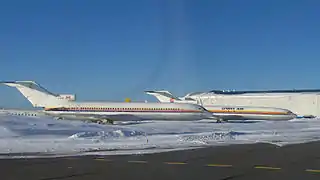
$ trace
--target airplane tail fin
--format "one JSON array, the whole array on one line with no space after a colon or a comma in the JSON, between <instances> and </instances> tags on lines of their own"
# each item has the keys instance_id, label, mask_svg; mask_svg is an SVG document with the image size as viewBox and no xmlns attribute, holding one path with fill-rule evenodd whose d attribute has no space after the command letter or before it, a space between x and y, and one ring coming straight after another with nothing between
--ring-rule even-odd
<instances>
[{"instance_id":1,"label":"airplane tail fin","mask_svg":"<svg viewBox=\"0 0 320 180\"><path fill-rule=\"evenodd\" d=\"M69 102L67 99L62 96L49 92L49 91L42 87L40 85L33 81L7 81L3 82L0 82L0 84L3 84L8 86L17 88L17 89L33 106L34 107L40 107L57 106L65 104Z\"/></svg>"},{"instance_id":2,"label":"airplane tail fin","mask_svg":"<svg viewBox=\"0 0 320 180\"><path fill-rule=\"evenodd\" d=\"M174 96L168 91L145 91L145 93L156 97L160 102L169 102L180 101L182 100Z\"/></svg>"}]
</instances>

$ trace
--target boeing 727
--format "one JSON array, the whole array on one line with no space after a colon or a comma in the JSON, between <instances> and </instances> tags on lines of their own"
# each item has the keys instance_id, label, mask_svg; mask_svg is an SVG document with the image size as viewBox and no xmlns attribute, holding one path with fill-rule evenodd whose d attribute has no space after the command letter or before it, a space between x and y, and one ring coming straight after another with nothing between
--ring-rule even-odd
<instances>
[{"instance_id":1,"label":"boeing 727","mask_svg":"<svg viewBox=\"0 0 320 180\"><path fill-rule=\"evenodd\" d=\"M44 108L43 112L48 115L58 118L68 119L85 120L101 123L113 123L113 121L128 121L133 120L137 121L142 120L166 120L189 121L214 118L211 113L201 106L196 104L184 104L162 103L152 103L132 102L128 103L124 102L83 102L71 101L65 98L62 98L57 94L50 92L33 81L13 81L11 82L0 82L2 84L17 88L24 97L26 97L33 106Z\"/></svg>"},{"instance_id":2,"label":"boeing 727","mask_svg":"<svg viewBox=\"0 0 320 180\"><path fill-rule=\"evenodd\" d=\"M170 92L166 91L145 91L147 94L155 96L160 102L183 103L191 103L201 105L210 112L212 112L215 116L219 118L219 121L236 120L268 120L273 121L278 120L289 120L293 119L297 117L297 115L286 109L277 108L271 107L264 107L242 106L238 106L216 105L203 105L195 99L185 98L184 99L173 96Z\"/></svg>"}]
</instances>

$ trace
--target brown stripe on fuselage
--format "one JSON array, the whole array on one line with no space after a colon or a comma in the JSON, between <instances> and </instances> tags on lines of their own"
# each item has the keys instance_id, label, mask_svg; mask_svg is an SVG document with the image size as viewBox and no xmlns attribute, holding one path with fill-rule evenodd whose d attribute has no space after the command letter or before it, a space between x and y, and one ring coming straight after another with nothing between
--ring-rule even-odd
<instances>
[{"instance_id":1,"label":"brown stripe on fuselage","mask_svg":"<svg viewBox=\"0 0 320 180\"><path fill-rule=\"evenodd\" d=\"M270 115L286 115L290 113L288 112L283 112L267 111L261 111L245 110L208 110L209 112L216 113L222 113L239 114L253 114Z\"/></svg>"}]
</instances>

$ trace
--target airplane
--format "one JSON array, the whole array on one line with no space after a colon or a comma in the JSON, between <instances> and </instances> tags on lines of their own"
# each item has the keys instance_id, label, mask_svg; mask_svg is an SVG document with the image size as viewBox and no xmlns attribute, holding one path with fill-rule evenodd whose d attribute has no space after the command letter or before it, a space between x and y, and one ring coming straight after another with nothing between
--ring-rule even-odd
<instances>
[{"instance_id":1,"label":"airplane","mask_svg":"<svg viewBox=\"0 0 320 180\"><path fill-rule=\"evenodd\" d=\"M216 105L204 105L200 102L196 100L187 97L181 98L174 96L168 91L162 90L164 91L145 91L145 93L153 96L157 98L160 102L183 103L191 103L201 105L210 112L212 112L219 121L238 120L257 120L282 121L294 119L298 116L289 110L280 108L268 107L243 106L238 106Z\"/></svg>"},{"instance_id":2,"label":"airplane","mask_svg":"<svg viewBox=\"0 0 320 180\"><path fill-rule=\"evenodd\" d=\"M0 83L11 87L15 87L34 107L44 108L43 111L46 115L52 116L58 119L81 120L96 122L102 124L111 123L112 125L114 121L131 121L154 120L190 121L206 119L214 119L213 115L200 105L194 104L182 104L164 103L126 102L80 102L68 99L69 98L62 98L57 94L52 93L34 81L5 81Z\"/></svg>"}]
</instances>

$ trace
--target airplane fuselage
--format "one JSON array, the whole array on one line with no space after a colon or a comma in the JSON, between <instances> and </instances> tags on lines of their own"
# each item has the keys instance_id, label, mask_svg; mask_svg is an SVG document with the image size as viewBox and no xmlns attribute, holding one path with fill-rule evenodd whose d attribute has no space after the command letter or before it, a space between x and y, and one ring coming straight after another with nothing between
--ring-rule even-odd
<instances>
[{"instance_id":1,"label":"airplane fuselage","mask_svg":"<svg viewBox=\"0 0 320 180\"><path fill-rule=\"evenodd\" d=\"M154 96L161 102L181 103L196 104L201 105L210 112L212 112L214 116L218 116L222 120L269 120L273 121L286 120L290 120L296 118L297 116L289 110L280 108L272 107L245 106L240 106L218 105L211 105L203 104L202 101L191 98L189 96L181 97L177 97L173 96L170 92L166 91L144 91L148 94Z\"/></svg>"},{"instance_id":2,"label":"airplane fuselage","mask_svg":"<svg viewBox=\"0 0 320 180\"><path fill-rule=\"evenodd\" d=\"M205 105L207 106L203 106L210 112L211 112L216 115L222 117L222 119L239 120L275 120L273 121L289 120L293 119L297 117L296 114L295 114L288 110L279 108L265 107L261 107L239 106L225 106Z\"/></svg>"},{"instance_id":3,"label":"airplane fuselage","mask_svg":"<svg viewBox=\"0 0 320 180\"><path fill-rule=\"evenodd\" d=\"M191 104L185 104L163 103L142 103L132 102L128 103L112 102L103 103L91 102L70 102L70 103L63 105L55 107L46 107L44 111L49 115L58 116L66 118L81 118L103 119L124 120L175 120L184 121L199 120L211 117L212 114L199 105Z\"/></svg>"}]
</instances>

